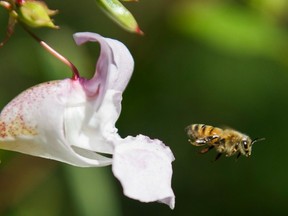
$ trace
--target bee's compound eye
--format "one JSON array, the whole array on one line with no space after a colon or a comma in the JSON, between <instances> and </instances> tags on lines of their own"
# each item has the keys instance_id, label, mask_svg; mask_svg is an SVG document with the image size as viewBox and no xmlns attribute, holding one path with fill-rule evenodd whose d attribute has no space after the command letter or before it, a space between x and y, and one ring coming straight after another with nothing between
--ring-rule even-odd
<instances>
[{"instance_id":1,"label":"bee's compound eye","mask_svg":"<svg viewBox=\"0 0 288 216\"><path fill-rule=\"evenodd\" d=\"M245 147L243 148L248 148L248 141L246 140L242 140L242 145Z\"/></svg>"}]
</instances>

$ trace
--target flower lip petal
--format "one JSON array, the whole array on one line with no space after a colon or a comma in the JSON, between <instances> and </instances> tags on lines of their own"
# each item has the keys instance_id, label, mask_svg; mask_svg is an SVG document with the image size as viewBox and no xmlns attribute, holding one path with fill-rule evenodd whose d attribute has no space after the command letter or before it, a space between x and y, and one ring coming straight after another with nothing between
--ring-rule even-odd
<instances>
[{"instance_id":1,"label":"flower lip petal","mask_svg":"<svg viewBox=\"0 0 288 216\"><path fill-rule=\"evenodd\" d=\"M142 135L138 135L137 137L128 137L122 140L122 143L116 146L113 157L112 168L114 174L118 179L121 182L125 195L131 198L139 200L143 202L149 202L158 201L169 205L172 210L175 204L175 197L171 187L172 169L171 162L175 159L169 147L165 146L160 140L152 140Z\"/></svg>"}]
</instances>

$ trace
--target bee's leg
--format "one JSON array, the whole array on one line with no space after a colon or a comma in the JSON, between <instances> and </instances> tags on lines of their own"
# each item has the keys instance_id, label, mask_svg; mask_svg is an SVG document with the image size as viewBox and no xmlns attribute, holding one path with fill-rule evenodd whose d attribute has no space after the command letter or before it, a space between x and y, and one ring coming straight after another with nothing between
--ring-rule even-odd
<instances>
[{"instance_id":1,"label":"bee's leg","mask_svg":"<svg viewBox=\"0 0 288 216\"><path fill-rule=\"evenodd\" d=\"M210 136L206 137L207 142L213 142L211 141L217 142L216 139L220 140L219 139L219 136L217 135L212 135L214 136Z\"/></svg>"},{"instance_id":2,"label":"bee's leg","mask_svg":"<svg viewBox=\"0 0 288 216\"><path fill-rule=\"evenodd\" d=\"M236 158L237 160L241 155L241 153L239 152Z\"/></svg>"},{"instance_id":3,"label":"bee's leg","mask_svg":"<svg viewBox=\"0 0 288 216\"><path fill-rule=\"evenodd\" d=\"M199 145L197 144L195 139L188 139L188 143L189 141L192 145L197 146Z\"/></svg>"},{"instance_id":4,"label":"bee's leg","mask_svg":"<svg viewBox=\"0 0 288 216\"><path fill-rule=\"evenodd\" d=\"M204 154L208 152L209 151L214 148L214 146L211 146L204 148L198 153Z\"/></svg>"},{"instance_id":5,"label":"bee's leg","mask_svg":"<svg viewBox=\"0 0 288 216\"><path fill-rule=\"evenodd\" d=\"M207 142L206 140L201 138L202 139L190 140L189 138L189 141L192 145L197 146L202 146L208 143Z\"/></svg>"},{"instance_id":6,"label":"bee's leg","mask_svg":"<svg viewBox=\"0 0 288 216\"><path fill-rule=\"evenodd\" d=\"M217 135L212 135L214 136L210 136L203 138L199 138L195 140L194 145L200 146L211 143L212 141L213 143L215 139L219 139L219 136Z\"/></svg>"},{"instance_id":7,"label":"bee's leg","mask_svg":"<svg viewBox=\"0 0 288 216\"><path fill-rule=\"evenodd\" d=\"M226 141L223 137L222 139L219 139L219 140L215 142L215 144L220 145L224 145Z\"/></svg>"},{"instance_id":8,"label":"bee's leg","mask_svg":"<svg viewBox=\"0 0 288 216\"><path fill-rule=\"evenodd\" d=\"M222 153L218 153L216 156L215 160L213 161L217 161L222 155Z\"/></svg>"}]
</instances>

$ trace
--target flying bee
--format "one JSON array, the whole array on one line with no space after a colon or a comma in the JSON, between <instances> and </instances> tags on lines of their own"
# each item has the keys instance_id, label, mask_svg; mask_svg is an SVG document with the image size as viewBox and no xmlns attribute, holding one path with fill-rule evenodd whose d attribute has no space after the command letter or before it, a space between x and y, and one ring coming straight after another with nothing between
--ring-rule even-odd
<instances>
[{"instance_id":1,"label":"flying bee","mask_svg":"<svg viewBox=\"0 0 288 216\"><path fill-rule=\"evenodd\" d=\"M232 129L223 129L203 124L193 124L186 127L186 131L189 138L190 143L195 146L201 146L205 147L199 153L206 153L211 149L215 148L218 153L215 160L219 159L222 154L224 154L228 157L237 154L237 159L242 155L249 157L252 151L252 147L254 143L265 139L263 138L257 138L252 140L250 137L242 133Z\"/></svg>"}]
</instances>

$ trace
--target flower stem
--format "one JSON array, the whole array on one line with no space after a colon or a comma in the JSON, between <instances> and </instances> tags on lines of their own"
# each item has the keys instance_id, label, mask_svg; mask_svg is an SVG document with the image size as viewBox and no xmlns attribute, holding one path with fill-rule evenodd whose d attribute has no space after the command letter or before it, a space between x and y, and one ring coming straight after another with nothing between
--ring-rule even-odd
<instances>
[{"instance_id":1,"label":"flower stem","mask_svg":"<svg viewBox=\"0 0 288 216\"><path fill-rule=\"evenodd\" d=\"M0 48L4 46L10 38L12 35L14 31L14 23L15 25L14 18L10 16L9 15L9 20L7 29L5 38L0 42ZM5 1L0 1L0 6L4 8L8 11L9 11L12 16L13 14L12 9L12 5L9 3Z\"/></svg>"},{"instance_id":2,"label":"flower stem","mask_svg":"<svg viewBox=\"0 0 288 216\"><path fill-rule=\"evenodd\" d=\"M9 3L5 1L0 1L0 6L1 6L7 10L10 11L12 9L12 5Z\"/></svg>"},{"instance_id":3,"label":"flower stem","mask_svg":"<svg viewBox=\"0 0 288 216\"><path fill-rule=\"evenodd\" d=\"M0 43L0 48L4 46L8 41L13 34L14 32L14 27L15 23L13 19L14 18L8 18L10 19L8 25L6 32L6 36L5 37Z\"/></svg>"},{"instance_id":4,"label":"flower stem","mask_svg":"<svg viewBox=\"0 0 288 216\"><path fill-rule=\"evenodd\" d=\"M80 75L78 70L73 63L70 62L70 61L60 54L46 43L29 30L26 26L22 25L22 26L25 30L28 33L45 49L51 54L55 57L57 58L65 64L71 69L73 74L72 79L75 80L79 79Z\"/></svg>"}]
</instances>

